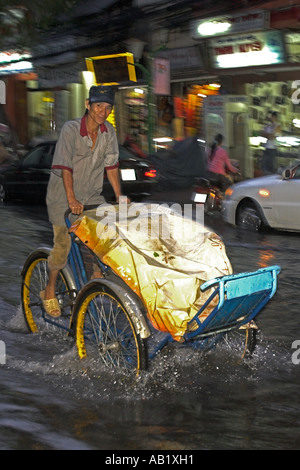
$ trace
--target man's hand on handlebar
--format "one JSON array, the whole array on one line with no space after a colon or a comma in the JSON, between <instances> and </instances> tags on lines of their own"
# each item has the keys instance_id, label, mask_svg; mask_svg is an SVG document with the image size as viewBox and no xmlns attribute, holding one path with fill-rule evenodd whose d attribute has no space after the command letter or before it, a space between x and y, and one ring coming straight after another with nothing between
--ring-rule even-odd
<instances>
[{"instance_id":1,"label":"man's hand on handlebar","mask_svg":"<svg viewBox=\"0 0 300 470\"><path fill-rule=\"evenodd\" d=\"M125 195L121 195L117 197L116 196L116 200L117 204L121 203L125 203L129 204L131 203L131 199L127 196Z\"/></svg>"},{"instance_id":2,"label":"man's hand on handlebar","mask_svg":"<svg viewBox=\"0 0 300 470\"><path fill-rule=\"evenodd\" d=\"M68 201L69 207L72 213L78 215L79 215L83 212L84 208L84 205L79 202L79 201L74 198Z\"/></svg>"}]
</instances>

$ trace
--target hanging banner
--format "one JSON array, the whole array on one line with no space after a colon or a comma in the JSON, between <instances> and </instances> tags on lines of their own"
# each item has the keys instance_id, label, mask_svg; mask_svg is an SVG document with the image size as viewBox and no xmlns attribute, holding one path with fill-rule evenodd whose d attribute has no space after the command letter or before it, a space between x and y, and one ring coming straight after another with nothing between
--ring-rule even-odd
<instances>
[{"instance_id":1,"label":"hanging banner","mask_svg":"<svg viewBox=\"0 0 300 470\"><path fill-rule=\"evenodd\" d=\"M202 69L204 67L202 58L199 51L198 47L192 46L193 47L188 47L172 49L167 49L160 52L160 57L168 59L170 62L170 67L171 71L176 70L188 69L197 68L197 70Z\"/></svg>"},{"instance_id":2,"label":"hanging banner","mask_svg":"<svg viewBox=\"0 0 300 470\"><path fill-rule=\"evenodd\" d=\"M281 33L277 31L269 31L265 32L251 33L228 37L211 39L210 43L212 62L212 66L216 68L231 68L277 64L284 63L285 59L285 55L284 42Z\"/></svg>"},{"instance_id":3,"label":"hanging banner","mask_svg":"<svg viewBox=\"0 0 300 470\"><path fill-rule=\"evenodd\" d=\"M163 58L157 57L153 59L154 74L153 72L154 82L154 94L159 95L163 95L170 96L170 60Z\"/></svg>"}]
</instances>

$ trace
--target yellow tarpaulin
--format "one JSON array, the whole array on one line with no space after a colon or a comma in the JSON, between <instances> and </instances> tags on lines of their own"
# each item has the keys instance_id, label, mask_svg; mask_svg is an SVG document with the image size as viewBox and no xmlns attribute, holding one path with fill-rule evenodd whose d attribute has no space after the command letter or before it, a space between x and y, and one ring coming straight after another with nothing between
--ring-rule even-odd
<instances>
[{"instance_id":1,"label":"yellow tarpaulin","mask_svg":"<svg viewBox=\"0 0 300 470\"><path fill-rule=\"evenodd\" d=\"M163 205L151 204L123 204L99 206L98 210L86 211L69 229L106 264L142 299L151 322L158 330L169 332L175 340L181 341L187 327L187 323L198 311L212 291L201 293L200 286L207 280L232 273L232 268L221 239L206 227L181 213ZM209 312L203 312L204 319Z\"/></svg>"}]
</instances>

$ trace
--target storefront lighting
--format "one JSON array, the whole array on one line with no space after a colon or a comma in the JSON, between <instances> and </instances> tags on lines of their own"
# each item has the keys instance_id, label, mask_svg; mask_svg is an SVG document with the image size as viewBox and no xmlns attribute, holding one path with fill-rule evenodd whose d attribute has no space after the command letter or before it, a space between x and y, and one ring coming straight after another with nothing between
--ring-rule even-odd
<instances>
[{"instance_id":1,"label":"storefront lighting","mask_svg":"<svg viewBox=\"0 0 300 470\"><path fill-rule=\"evenodd\" d=\"M0 52L0 62L3 63L10 63L15 61L19 61L23 59L27 59L31 57L32 56L28 53L20 54L16 52Z\"/></svg>"},{"instance_id":2,"label":"storefront lighting","mask_svg":"<svg viewBox=\"0 0 300 470\"><path fill-rule=\"evenodd\" d=\"M231 23L226 21L207 21L209 22L205 22L198 26L197 31L201 36L211 36L223 33L227 31L231 28Z\"/></svg>"},{"instance_id":3,"label":"storefront lighting","mask_svg":"<svg viewBox=\"0 0 300 470\"><path fill-rule=\"evenodd\" d=\"M300 120L295 118L294 120L293 118L293 123L294 127L299 128L300 128Z\"/></svg>"},{"instance_id":4,"label":"storefront lighting","mask_svg":"<svg viewBox=\"0 0 300 470\"><path fill-rule=\"evenodd\" d=\"M32 69L33 67L32 63L28 60L25 59L31 59L31 55L28 51L21 54L17 52L13 51L4 51L0 53L0 72L17 72L28 71Z\"/></svg>"},{"instance_id":5,"label":"storefront lighting","mask_svg":"<svg viewBox=\"0 0 300 470\"><path fill-rule=\"evenodd\" d=\"M17 72L28 71L32 69L33 67L32 63L28 61L22 61L18 62L15 62L10 64L4 65L0 65L0 72Z\"/></svg>"},{"instance_id":6,"label":"storefront lighting","mask_svg":"<svg viewBox=\"0 0 300 470\"><path fill-rule=\"evenodd\" d=\"M144 90L143 90L140 88L135 88L134 91L135 93L140 94L144 94Z\"/></svg>"},{"instance_id":7,"label":"storefront lighting","mask_svg":"<svg viewBox=\"0 0 300 470\"><path fill-rule=\"evenodd\" d=\"M172 138L166 137L161 137L159 138L154 138L153 140L155 144L155 151L156 151L161 148L167 148L167 145L174 140L170 139Z\"/></svg>"},{"instance_id":8,"label":"storefront lighting","mask_svg":"<svg viewBox=\"0 0 300 470\"><path fill-rule=\"evenodd\" d=\"M278 136L280 137L276 137L276 139L282 146L293 147L298 147L300 144L300 140L298 137L288 136Z\"/></svg>"},{"instance_id":9,"label":"storefront lighting","mask_svg":"<svg viewBox=\"0 0 300 470\"><path fill-rule=\"evenodd\" d=\"M208 97L207 96L207 95L200 93L198 93L197 96L204 98Z\"/></svg>"},{"instance_id":10,"label":"storefront lighting","mask_svg":"<svg viewBox=\"0 0 300 470\"><path fill-rule=\"evenodd\" d=\"M87 90L89 90L91 86L96 85L95 79L95 75L92 72L88 71L82 71L83 81Z\"/></svg>"},{"instance_id":11,"label":"storefront lighting","mask_svg":"<svg viewBox=\"0 0 300 470\"><path fill-rule=\"evenodd\" d=\"M254 136L249 138L250 144L250 145L255 146L260 146L261 144L265 144L267 140L267 138L260 136Z\"/></svg>"},{"instance_id":12,"label":"storefront lighting","mask_svg":"<svg viewBox=\"0 0 300 470\"><path fill-rule=\"evenodd\" d=\"M279 62L279 57L278 53L270 51L268 47L264 47L261 51L256 51L242 52L231 54L218 55L217 60L219 68L232 68L236 67L257 66L261 65L274 64Z\"/></svg>"},{"instance_id":13,"label":"storefront lighting","mask_svg":"<svg viewBox=\"0 0 300 470\"><path fill-rule=\"evenodd\" d=\"M163 143L172 142L172 139L167 137L163 137L159 138L154 138L153 141L157 143Z\"/></svg>"},{"instance_id":14,"label":"storefront lighting","mask_svg":"<svg viewBox=\"0 0 300 470\"><path fill-rule=\"evenodd\" d=\"M110 114L107 119L107 121L111 123L113 126L116 132L116 122L115 109L114 106Z\"/></svg>"}]
</instances>

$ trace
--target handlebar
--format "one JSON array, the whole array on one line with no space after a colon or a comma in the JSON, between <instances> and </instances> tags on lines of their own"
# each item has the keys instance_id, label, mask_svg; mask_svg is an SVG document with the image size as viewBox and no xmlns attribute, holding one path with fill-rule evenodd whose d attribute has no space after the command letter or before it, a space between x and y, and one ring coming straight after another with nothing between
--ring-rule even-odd
<instances>
[{"instance_id":1,"label":"handlebar","mask_svg":"<svg viewBox=\"0 0 300 470\"><path fill-rule=\"evenodd\" d=\"M94 209L98 207L99 205L100 204L95 204L93 205L85 205L83 209L83 211L88 210ZM67 222L67 220L70 214L72 214L72 212L70 208L68 208L65 212L64 217ZM82 214L73 214L79 216Z\"/></svg>"}]
</instances>

